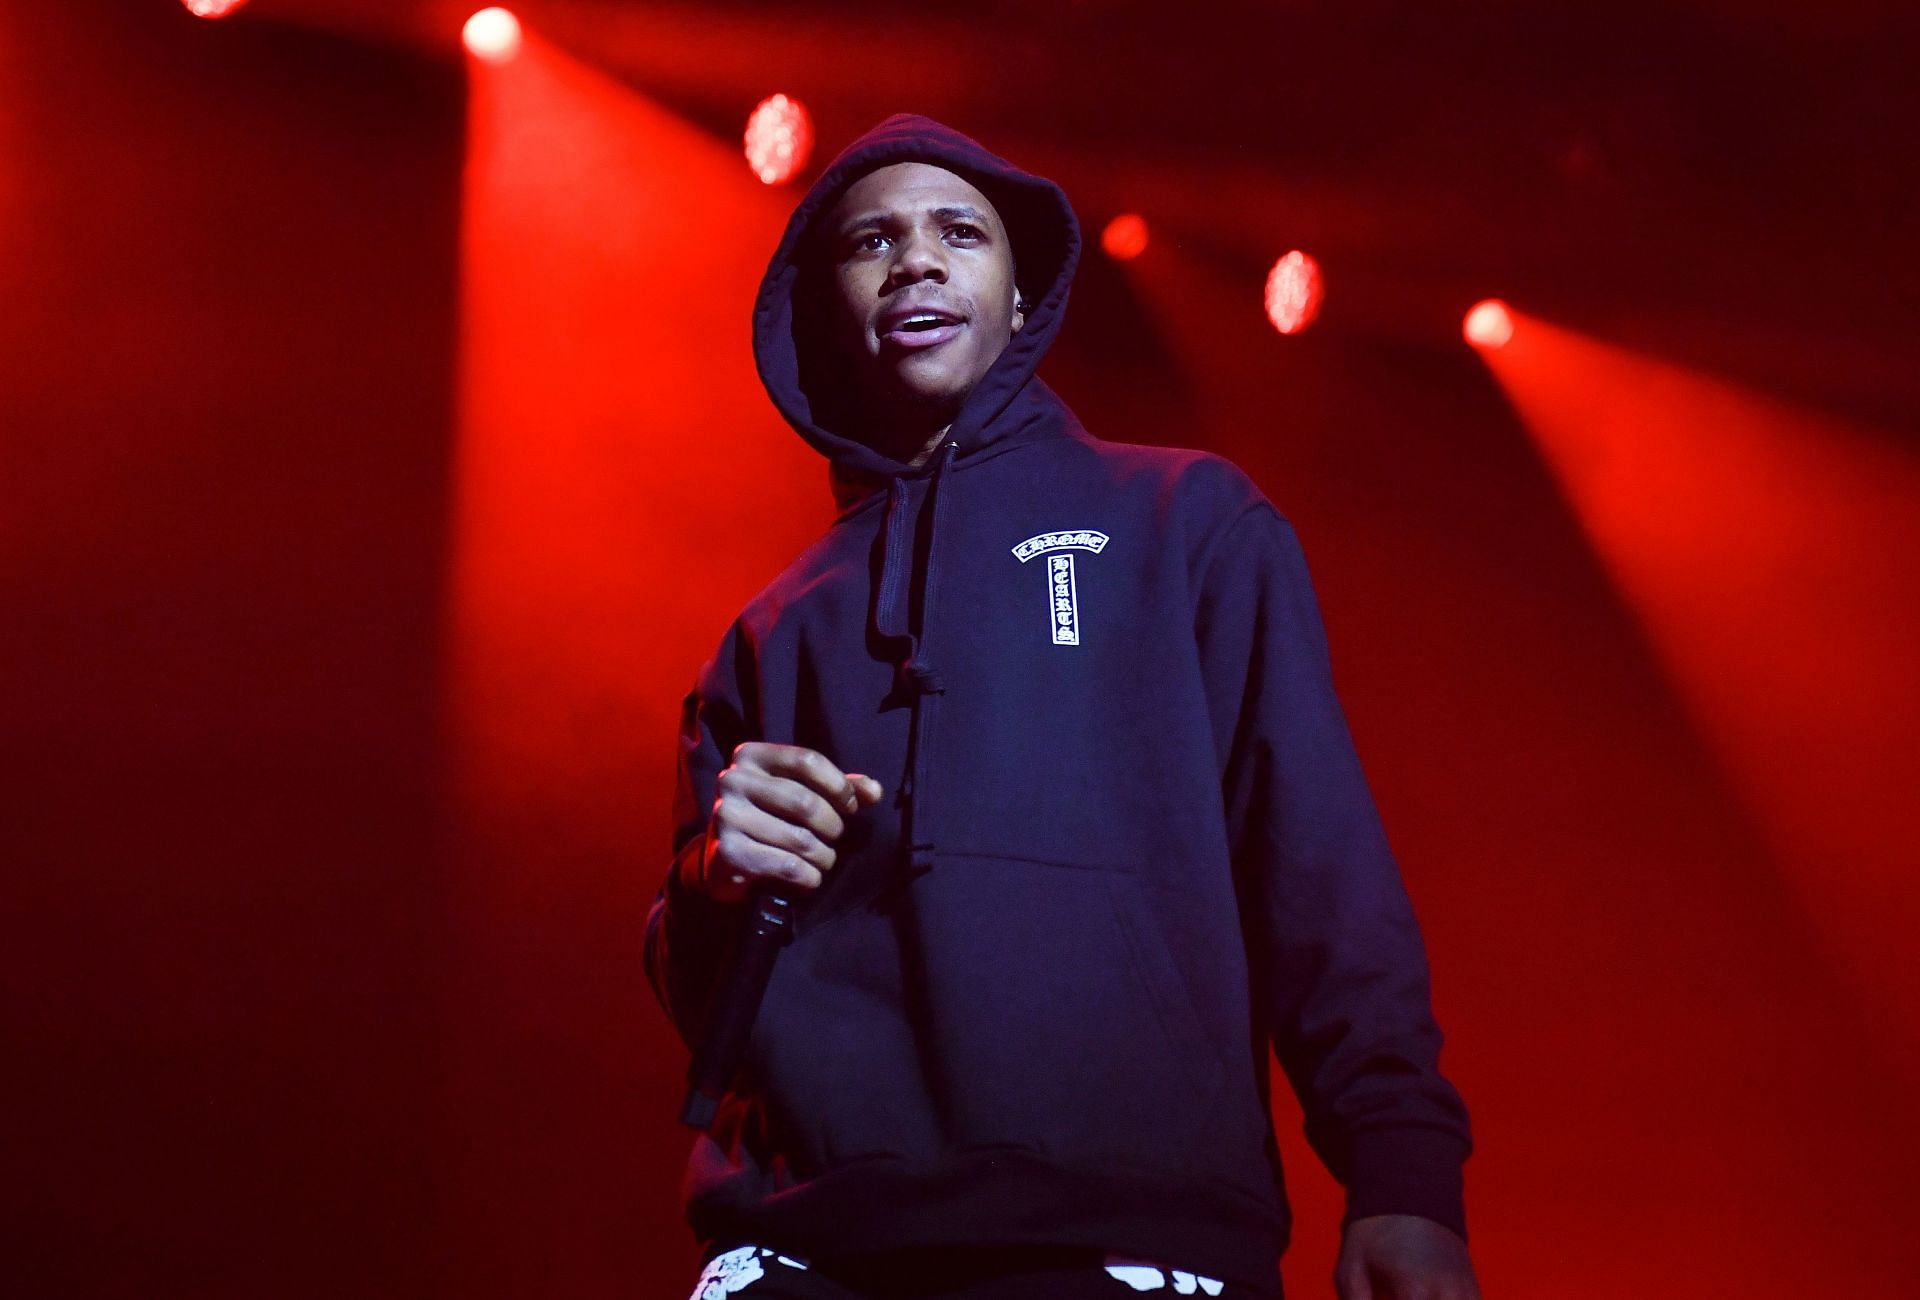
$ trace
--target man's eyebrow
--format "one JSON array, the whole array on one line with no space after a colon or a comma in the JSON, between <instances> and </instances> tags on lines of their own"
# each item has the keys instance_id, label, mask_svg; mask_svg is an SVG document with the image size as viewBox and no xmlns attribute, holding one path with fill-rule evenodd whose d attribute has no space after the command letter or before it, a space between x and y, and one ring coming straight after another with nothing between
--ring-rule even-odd
<instances>
[{"instance_id":1,"label":"man's eyebrow","mask_svg":"<svg viewBox=\"0 0 1920 1300\"><path fill-rule=\"evenodd\" d=\"M991 218L969 205L948 205L927 210L929 215L941 221L969 221L991 228ZM847 234L868 226L888 224L895 215L889 212L870 212L855 219L844 222L841 227L842 234Z\"/></svg>"}]
</instances>

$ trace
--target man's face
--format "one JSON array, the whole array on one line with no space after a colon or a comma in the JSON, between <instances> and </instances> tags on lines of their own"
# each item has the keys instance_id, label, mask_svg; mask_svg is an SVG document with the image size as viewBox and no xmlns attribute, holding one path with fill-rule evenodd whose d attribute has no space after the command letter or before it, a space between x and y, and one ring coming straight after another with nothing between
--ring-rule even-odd
<instances>
[{"instance_id":1,"label":"man's face","mask_svg":"<svg viewBox=\"0 0 1920 1300\"><path fill-rule=\"evenodd\" d=\"M964 178L930 163L906 162L875 169L851 185L825 219L835 296L834 327L838 346L849 358L866 404L875 415L948 421L1025 320L1016 308L1012 248L998 213L984 194Z\"/></svg>"}]
</instances>

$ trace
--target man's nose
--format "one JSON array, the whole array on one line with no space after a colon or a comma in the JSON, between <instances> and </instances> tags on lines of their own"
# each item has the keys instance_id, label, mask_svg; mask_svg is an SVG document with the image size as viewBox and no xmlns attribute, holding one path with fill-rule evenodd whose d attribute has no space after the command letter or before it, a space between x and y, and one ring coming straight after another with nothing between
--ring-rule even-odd
<instances>
[{"instance_id":1,"label":"man's nose","mask_svg":"<svg viewBox=\"0 0 1920 1300\"><path fill-rule=\"evenodd\" d=\"M921 279L945 280L945 250L940 241L916 234L905 238L896 247L896 255L889 273L889 288Z\"/></svg>"}]
</instances>

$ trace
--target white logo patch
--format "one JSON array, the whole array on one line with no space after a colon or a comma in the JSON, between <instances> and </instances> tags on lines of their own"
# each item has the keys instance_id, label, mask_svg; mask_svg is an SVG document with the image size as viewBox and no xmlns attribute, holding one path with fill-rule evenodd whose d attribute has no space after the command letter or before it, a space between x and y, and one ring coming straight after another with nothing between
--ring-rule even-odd
<instances>
[{"instance_id":1,"label":"white logo patch","mask_svg":"<svg viewBox=\"0 0 1920 1300\"><path fill-rule=\"evenodd\" d=\"M1051 554L1047 560L1047 605L1052 644L1077 646L1080 642L1074 557L1070 554ZM1082 549L1098 554L1108 542L1108 534L1093 530L1070 530L1036 535L1011 548L1014 555L1023 564L1034 557L1050 552Z\"/></svg>"}]
</instances>

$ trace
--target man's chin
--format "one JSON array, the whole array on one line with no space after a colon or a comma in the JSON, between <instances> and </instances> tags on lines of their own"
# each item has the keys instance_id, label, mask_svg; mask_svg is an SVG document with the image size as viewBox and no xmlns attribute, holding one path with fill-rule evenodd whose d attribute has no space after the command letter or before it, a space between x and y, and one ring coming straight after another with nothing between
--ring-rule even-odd
<instances>
[{"instance_id":1,"label":"man's chin","mask_svg":"<svg viewBox=\"0 0 1920 1300\"><path fill-rule=\"evenodd\" d=\"M930 431L950 421L964 401L968 391L966 386L954 382L932 383L898 379L885 387L879 408L896 419L908 419L925 425Z\"/></svg>"}]
</instances>

